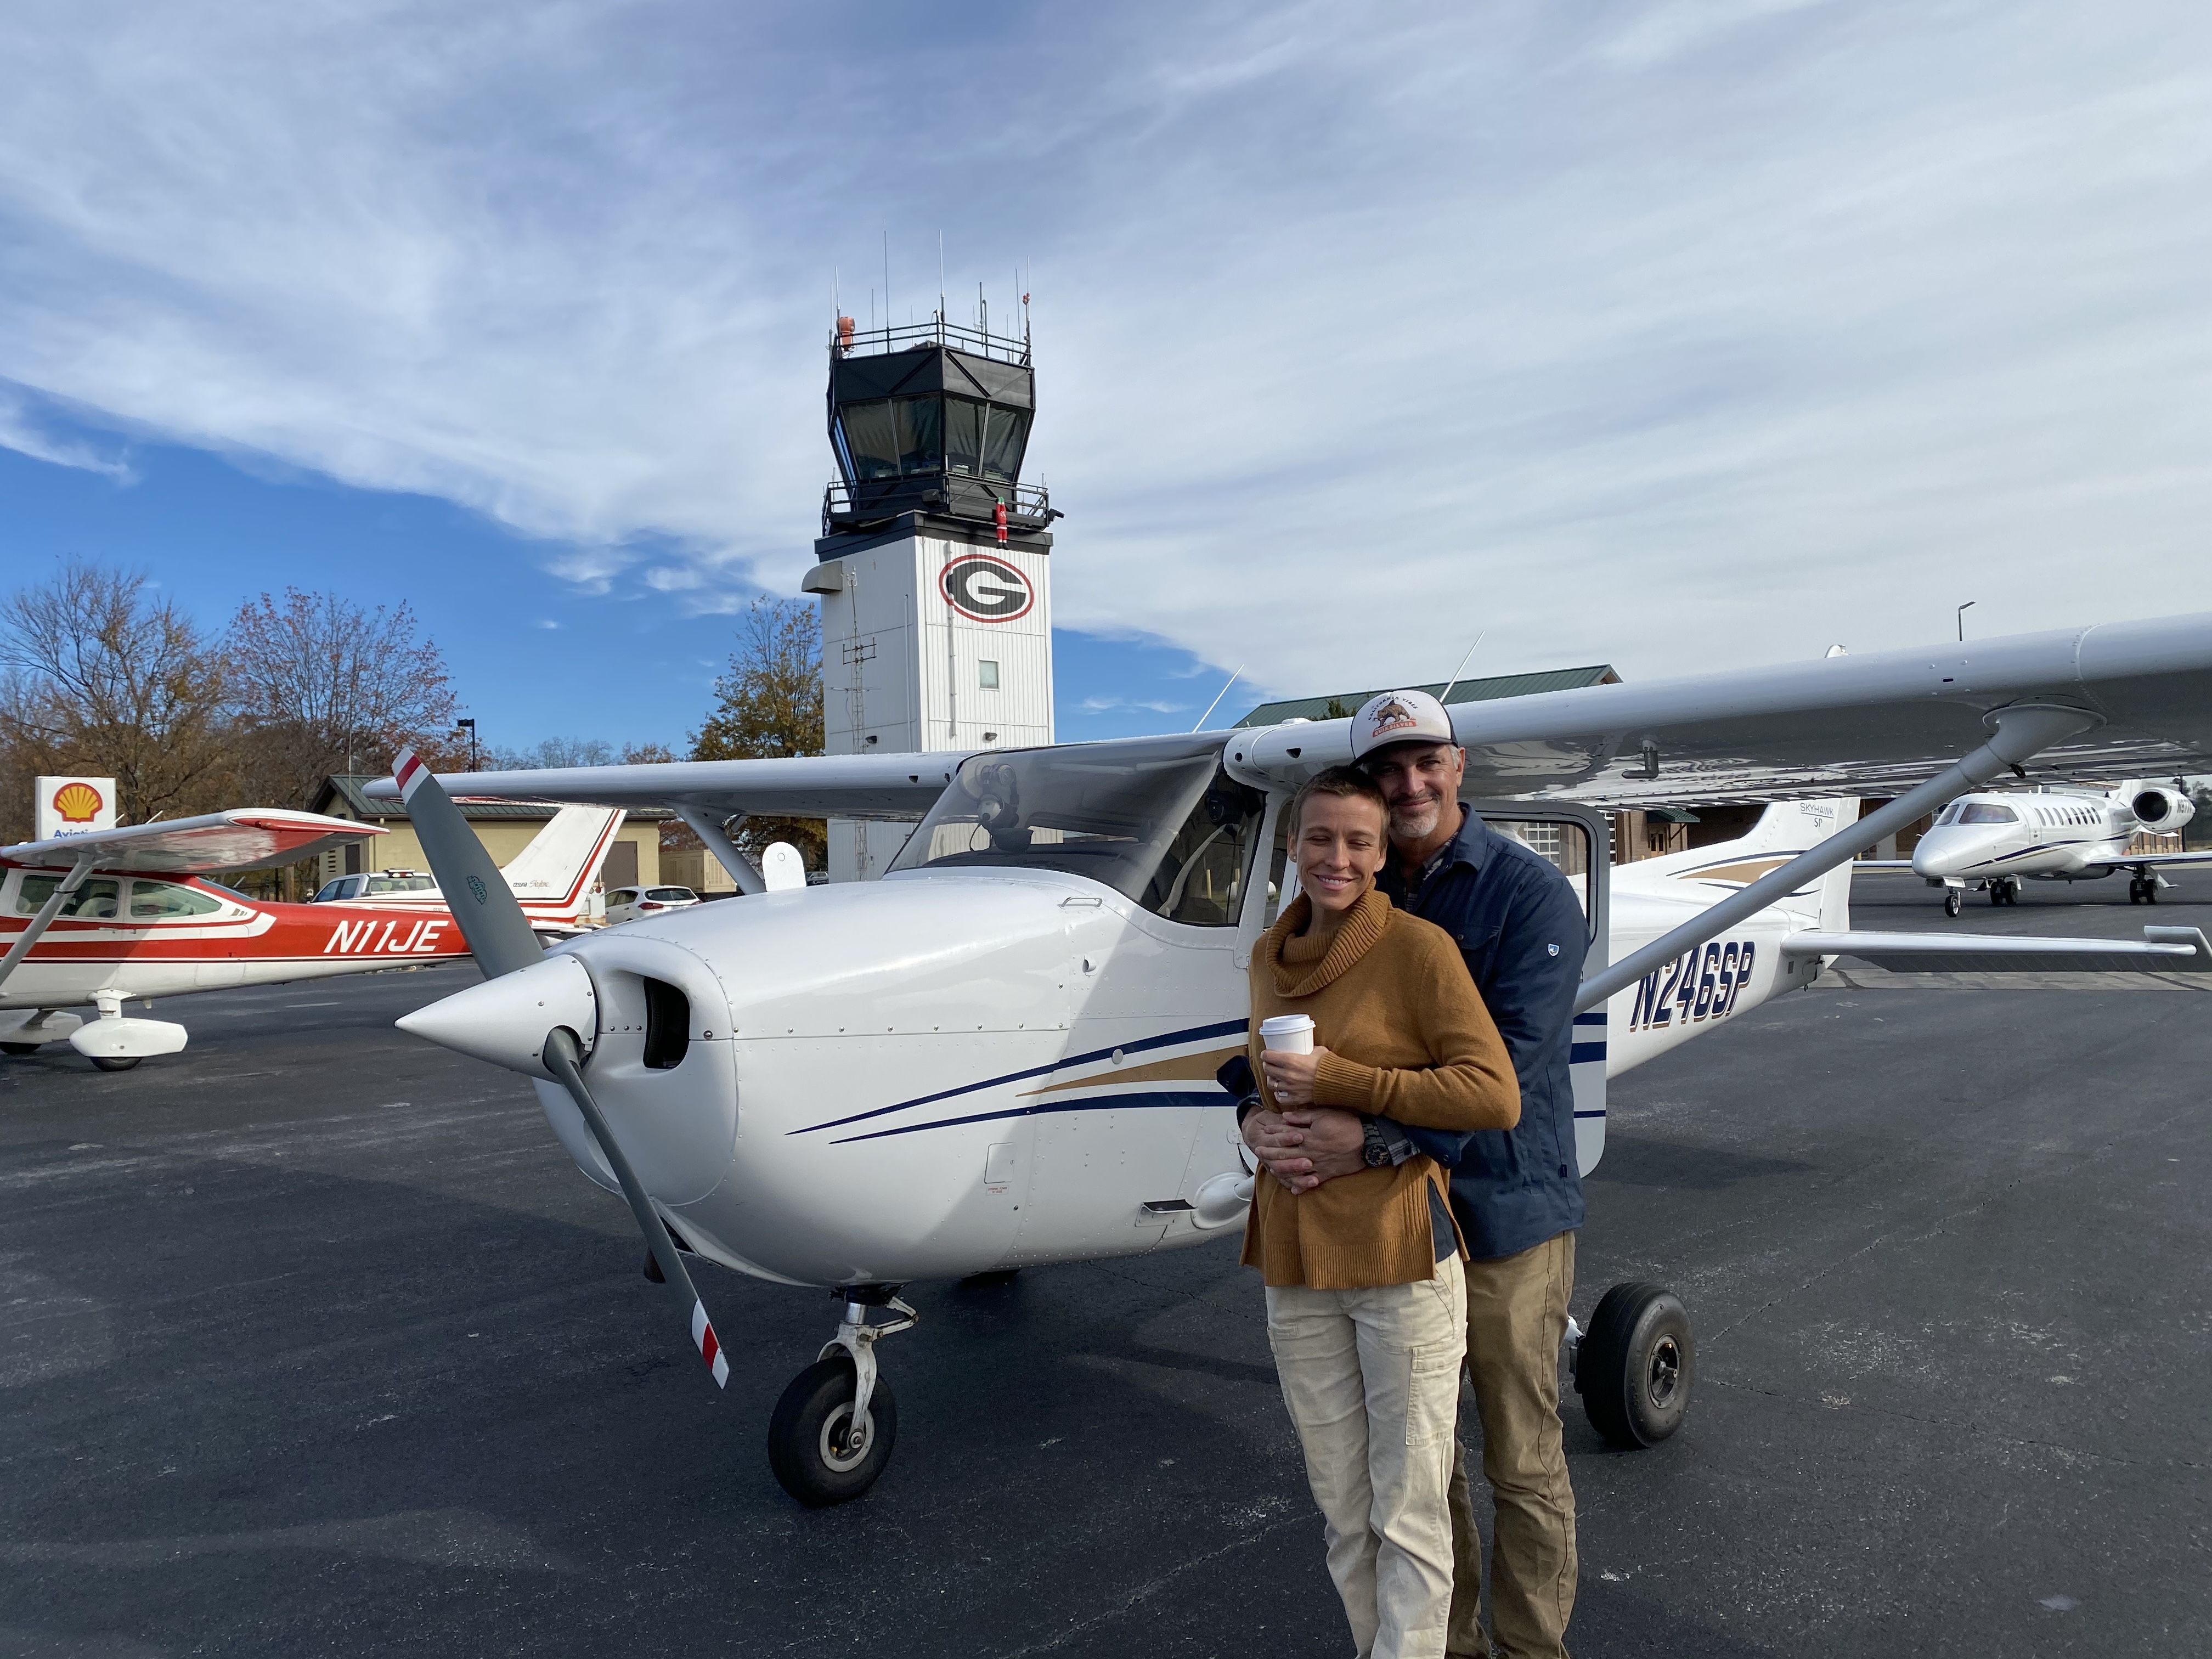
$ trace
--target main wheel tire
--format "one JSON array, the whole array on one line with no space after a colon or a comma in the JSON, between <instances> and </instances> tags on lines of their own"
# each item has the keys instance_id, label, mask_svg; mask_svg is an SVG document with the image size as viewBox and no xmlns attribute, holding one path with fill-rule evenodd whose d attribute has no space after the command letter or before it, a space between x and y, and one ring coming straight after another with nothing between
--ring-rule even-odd
<instances>
[{"instance_id":1,"label":"main wheel tire","mask_svg":"<svg viewBox=\"0 0 2212 1659\"><path fill-rule=\"evenodd\" d=\"M2145 902L2154 905L2159 902L2159 888L2154 881L2146 884L2144 890L2144 897Z\"/></svg>"},{"instance_id":2,"label":"main wheel tire","mask_svg":"<svg viewBox=\"0 0 2212 1659\"><path fill-rule=\"evenodd\" d=\"M95 1067L104 1072L124 1072L137 1067L141 1062L141 1056L111 1057L106 1056L92 1056L92 1063Z\"/></svg>"},{"instance_id":3,"label":"main wheel tire","mask_svg":"<svg viewBox=\"0 0 2212 1659\"><path fill-rule=\"evenodd\" d=\"M849 1357L835 1356L817 1361L799 1374L783 1393L771 1418L768 1443L770 1467L787 1493L811 1509L842 1504L864 1495L881 1475L895 1448L897 1421L896 1400L880 1372L872 1392L864 1443L856 1449L850 1432L857 1373Z\"/></svg>"},{"instance_id":4,"label":"main wheel tire","mask_svg":"<svg viewBox=\"0 0 2212 1659\"><path fill-rule=\"evenodd\" d=\"M1599 1303L1577 1356L1576 1384L1589 1422L1610 1443L1628 1449L1652 1446L1673 1436L1680 1429L1690 1401L1695 1371L1694 1344L1688 1316L1680 1300L1663 1286L1650 1283L1629 1283L1612 1286Z\"/></svg>"},{"instance_id":5,"label":"main wheel tire","mask_svg":"<svg viewBox=\"0 0 2212 1659\"><path fill-rule=\"evenodd\" d=\"M1946 916L1955 918L1960 915L1962 908L1962 896L1957 890L1948 890L1942 902Z\"/></svg>"},{"instance_id":6,"label":"main wheel tire","mask_svg":"<svg viewBox=\"0 0 2212 1659\"><path fill-rule=\"evenodd\" d=\"M17 1042L0 1042L0 1052L12 1056L23 1056L35 1054L41 1045L36 1043Z\"/></svg>"}]
</instances>

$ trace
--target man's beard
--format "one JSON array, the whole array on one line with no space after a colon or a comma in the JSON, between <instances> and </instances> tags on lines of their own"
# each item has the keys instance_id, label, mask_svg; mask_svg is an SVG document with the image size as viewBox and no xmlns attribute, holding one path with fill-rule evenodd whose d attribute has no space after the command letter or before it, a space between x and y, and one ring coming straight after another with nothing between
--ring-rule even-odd
<instances>
[{"instance_id":1,"label":"man's beard","mask_svg":"<svg viewBox=\"0 0 2212 1659\"><path fill-rule=\"evenodd\" d=\"M1439 823L1443 802L1439 799L1431 799L1419 805L1392 809L1390 825L1394 839L1408 842L1419 842L1434 832Z\"/></svg>"}]
</instances>

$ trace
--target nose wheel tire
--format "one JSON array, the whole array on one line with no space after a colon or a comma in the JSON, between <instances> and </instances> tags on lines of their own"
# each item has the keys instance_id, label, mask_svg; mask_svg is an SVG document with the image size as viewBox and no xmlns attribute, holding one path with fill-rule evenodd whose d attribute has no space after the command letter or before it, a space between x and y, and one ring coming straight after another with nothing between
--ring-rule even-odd
<instances>
[{"instance_id":1,"label":"nose wheel tire","mask_svg":"<svg viewBox=\"0 0 2212 1659\"><path fill-rule=\"evenodd\" d=\"M878 1374L864 1422L855 1430L852 1409L856 1391L855 1370L849 1358L834 1357L817 1361L797 1376L781 1397L769 1424L768 1446L770 1466L778 1481L792 1498L808 1507L826 1507L860 1498L872 1486L890 1462L896 1435L896 1406L887 1382Z\"/></svg>"},{"instance_id":2,"label":"nose wheel tire","mask_svg":"<svg viewBox=\"0 0 2212 1659\"><path fill-rule=\"evenodd\" d=\"M104 1072L123 1072L134 1068L141 1063L141 1056L111 1057L106 1056L92 1056L92 1064L97 1068Z\"/></svg>"},{"instance_id":3,"label":"nose wheel tire","mask_svg":"<svg viewBox=\"0 0 2212 1659\"><path fill-rule=\"evenodd\" d=\"M1955 918L1960 915L1962 908L1962 899L1959 891L1954 889L1947 890L1943 902L1943 908L1947 916Z\"/></svg>"},{"instance_id":4,"label":"nose wheel tire","mask_svg":"<svg viewBox=\"0 0 2212 1659\"><path fill-rule=\"evenodd\" d=\"M1694 1341L1686 1309L1674 1294L1656 1283L1630 1283L1612 1286L1599 1303L1577 1356L1575 1382L1589 1422L1608 1442L1626 1449L1648 1448L1672 1437L1680 1429L1689 1405L1695 1376Z\"/></svg>"}]
</instances>

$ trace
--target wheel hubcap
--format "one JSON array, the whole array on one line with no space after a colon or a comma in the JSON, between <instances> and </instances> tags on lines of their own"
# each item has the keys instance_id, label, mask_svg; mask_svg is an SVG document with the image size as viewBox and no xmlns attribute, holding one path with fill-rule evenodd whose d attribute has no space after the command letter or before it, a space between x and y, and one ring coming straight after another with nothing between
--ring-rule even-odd
<instances>
[{"instance_id":1,"label":"wheel hubcap","mask_svg":"<svg viewBox=\"0 0 2212 1659\"><path fill-rule=\"evenodd\" d=\"M1681 1353L1674 1337L1666 1336L1662 1338L1652 1352L1646 1378L1647 1393L1654 1406L1664 1408L1671 1403L1680 1384Z\"/></svg>"},{"instance_id":2,"label":"wheel hubcap","mask_svg":"<svg viewBox=\"0 0 2212 1659\"><path fill-rule=\"evenodd\" d=\"M851 1401L839 1404L825 1419L820 1436L819 1451L823 1463L834 1472L846 1473L858 1467L866 1455L872 1437L872 1416L854 1426Z\"/></svg>"}]
</instances>

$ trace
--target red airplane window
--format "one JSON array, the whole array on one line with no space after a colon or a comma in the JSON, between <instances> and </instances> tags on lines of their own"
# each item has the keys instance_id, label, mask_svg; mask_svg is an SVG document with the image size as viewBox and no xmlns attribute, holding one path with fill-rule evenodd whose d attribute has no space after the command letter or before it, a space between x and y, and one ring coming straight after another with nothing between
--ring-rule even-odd
<instances>
[{"instance_id":1,"label":"red airplane window","mask_svg":"<svg viewBox=\"0 0 2212 1659\"><path fill-rule=\"evenodd\" d=\"M182 885L140 880L133 883L130 914L132 921L156 921L218 914L222 907L216 899Z\"/></svg>"},{"instance_id":2,"label":"red airplane window","mask_svg":"<svg viewBox=\"0 0 2212 1659\"><path fill-rule=\"evenodd\" d=\"M90 920L111 920L118 916L119 884L112 879L91 879L82 884L58 912L59 917ZM63 878L56 876L26 875L22 879L15 906L19 914L33 915L50 899Z\"/></svg>"}]
</instances>

